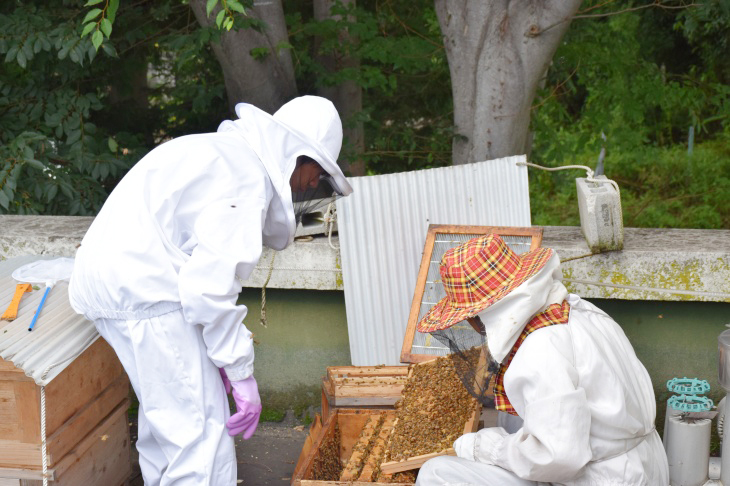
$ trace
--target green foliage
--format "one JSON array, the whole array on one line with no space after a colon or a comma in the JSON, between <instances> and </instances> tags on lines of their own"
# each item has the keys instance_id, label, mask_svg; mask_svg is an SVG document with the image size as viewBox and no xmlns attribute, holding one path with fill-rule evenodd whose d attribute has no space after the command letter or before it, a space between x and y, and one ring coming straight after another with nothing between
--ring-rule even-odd
<instances>
[{"instance_id":1,"label":"green foliage","mask_svg":"<svg viewBox=\"0 0 730 486\"><path fill-rule=\"evenodd\" d=\"M730 228L730 220L721 200L728 197L729 153L721 147L730 139L730 87L718 77L730 66L730 60L711 49L697 32L712 32L716 39L730 38L730 11L721 16L717 6L703 6L680 10L647 9L592 19L574 19L548 73L546 87L535 100L533 120L534 137L532 161L545 166L576 164L594 166L601 147L607 147L606 175L616 180L622 188L622 200L625 226L719 228ZM534 224L579 224L574 179L585 175L576 171L553 173L535 171L530 174ZM688 130L694 126L698 146L692 157L687 157ZM717 16L712 27L700 27L695 21L708 15L709 10ZM610 7L613 11L630 6L631 2L613 2ZM590 11L594 13L605 11L605 7ZM597 2L586 2L585 9Z\"/></svg>"},{"instance_id":2,"label":"green foliage","mask_svg":"<svg viewBox=\"0 0 730 486\"><path fill-rule=\"evenodd\" d=\"M110 191L133 163L159 141L195 130L208 131L216 127L227 107L219 67L209 54L209 42L217 38L216 29L200 29L190 18L188 7L177 0L138 2L132 6L125 4L114 25L115 43L103 41L99 55L90 36L81 37L81 31L89 28L79 22L86 11L82 1L65 0L51 3L38 1L12 2L0 6L0 53L4 62L0 74L0 213L93 215L100 208ZM106 20L113 16L110 1L104 4Z\"/></svg>"},{"instance_id":3,"label":"green foliage","mask_svg":"<svg viewBox=\"0 0 730 486\"><path fill-rule=\"evenodd\" d=\"M260 417L260 422L281 422L285 417L285 410L275 408L263 407Z\"/></svg>"},{"instance_id":4,"label":"green foliage","mask_svg":"<svg viewBox=\"0 0 730 486\"><path fill-rule=\"evenodd\" d=\"M247 15L251 0L207 0L206 9L213 27L200 28L185 0L59 0L55 2L25 0L0 3L0 213L94 214L123 174L153 146L174 136L213 130L229 114L222 72L209 47L230 29L265 29L263 22ZM546 75L545 88L534 101L532 161L544 165L593 164L602 145L607 148L606 173L621 185L626 226L730 228L727 209L730 118L730 8L727 2L707 2L684 9L643 8L616 15L574 20ZM363 157L370 175L450 165L453 116L449 70L432 1L359 0L354 8L335 4L333 19L314 21L312 1L284 0L290 39L275 46L245 46L259 60L291 49L300 94L316 93L349 80L363 89L363 111L343 123L364 123L366 152L357 155L346 143L343 158ZM576 171L549 173L530 169L533 223L545 225L579 224L574 179L583 175ZM646 4L631 0L585 0L582 13L605 14ZM691 157L687 153L688 129L693 126L697 143Z\"/></svg>"},{"instance_id":5,"label":"green foliage","mask_svg":"<svg viewBox=\"0 0 730 486\"><path fill-rule=\"evenodd\" d=\"M730 190L730 139L725 138L695 146L692 156L688 154L686 148L678 146L669 149L647 146L624 152L614 152L607 159L606 177L616 181L620 187L624 222L625 227L692 228L711 229L730 228L730 207L727 203ZM585 173L577 170L550 172L535 170L530 175L531 210L533 225L569 225L576 226L580 224L576 199L575 178L585 177ZM563 161L560 165L578 164L592 166L596 155L585 152L581 155Z\"/></svg>"},{"instance_id":6,"label":"green foliage","mask_svg":"<svg viewBox=\"0 0 730 486\"><path fill-rule=\"evenodd\" d=\"M369 174L389 173L451 164L452 108L449 72L437 19L432 2L379 2L370 0L357 2L357 7L345 8L338 2L332 10L336 17L317 22L311 17L312 3L291 1L285 4L298 83L301 93L316 92L318 88L334 86L346 81L353 81L363 89L363 112L345 123L363 122L365 130L366 147L363 154L354 154L345 147L342 157L348 158L363 157ZM334 66L324 63L325 58L336 59ZM356 58L360 64L347 64L348 58Z\"/></svg>"}]
</instances>

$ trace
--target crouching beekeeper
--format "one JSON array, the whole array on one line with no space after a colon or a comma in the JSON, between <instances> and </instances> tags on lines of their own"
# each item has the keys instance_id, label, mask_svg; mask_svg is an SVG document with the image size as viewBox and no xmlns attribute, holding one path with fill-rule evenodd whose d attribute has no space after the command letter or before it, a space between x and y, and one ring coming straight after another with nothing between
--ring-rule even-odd
<instances>
[{"instance_id":1,"label":"crouching beekeeper","mask_svg":"<svg viewBox=\"0 0 730 486\"><path fill-rule=\"evenodd\" d=\"M437 457L426 462L418 474L417 485L466 485L495 486L544 484L607 486L666 486L669 482L665 451L655 428L655 398L649 376L622 330L608 315L590 303L568 292L560 281L560 260L553 250L544 247L517 256L498 235L485 235L445 252L440 267L441 278L447 295L423 317L418 326L420 332L438 332L469 318L480 321L489 351L498 365L495 375L494 398L503 427L492 427L462 436L453 444L457 457ZM504 411L514 417L505 421Z\"/></svg>"},{"instance_id":2,"label":"crouching beekeeper","mask_svg":"<svg viewBox=\"0 0 730 486\"><path fill-rule=\"evenodd\" d=\"M234 486L238 472L232 435L242 434L248 440L257 426L262 407L253 373L254 352L251 332L241 323L248 309L236 303L242 284L254 270L264 245L279 251L292 243L299 217L313 206L350 193L352 189L336 163L342 144L342 124L333 104L322 98L308 96L293 99L272 116L245 103L236 106L238 120L222 122L217 132L186 136L161 144L136 164L115 188L91 226L78 251L69 290L72 308L94 322L99 332L115 350L140 401L137 446L145 486L188 485ZM238 412L230 416L226 390L231 388Z\"/></svg>"}]
</instances>

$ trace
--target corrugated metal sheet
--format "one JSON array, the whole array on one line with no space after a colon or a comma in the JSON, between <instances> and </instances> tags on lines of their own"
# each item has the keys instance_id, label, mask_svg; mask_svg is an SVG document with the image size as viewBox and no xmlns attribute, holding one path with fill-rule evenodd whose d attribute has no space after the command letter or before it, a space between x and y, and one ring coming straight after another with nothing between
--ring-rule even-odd
<instances>
[{"instance_id":1,"label":"corrugated metal sheet","mask_svg":"<svg viewBox=\"0 0 730 486\"><path fill-rule=\"evenodd\" d=\"M488 225L501 226L530 226L529 192L526 166L516 166L516 162L525 160L524 155L459 166L349 179L354 189L353 194L337 203L347 319L352 363L356 365L398 364L428 224Z\"/></svg>"},{"instance_id":2,"label":"corrugated metal sheet","mask_svg":"<svg viewBox=\"0 0 730 486\"><path fill-rule=\"evenodd\" d=\"M38 320L32 332L27 331L43 294L43 287L23 296L20 304L18 316L14 321L0 321L0 358L13 363L41 386L48 384L66 368L73 361L72 357L82 352L96 340L99 336L93 323L73 311L68 300L68 282L58 282L49 293ZM0 262L0 314L5 311L13 296L17 282L11 277L12 271L23 265L39 259L53 257L23 256ZM42 376L50 368L45 377Z\"/></svg>"}]
</instances>

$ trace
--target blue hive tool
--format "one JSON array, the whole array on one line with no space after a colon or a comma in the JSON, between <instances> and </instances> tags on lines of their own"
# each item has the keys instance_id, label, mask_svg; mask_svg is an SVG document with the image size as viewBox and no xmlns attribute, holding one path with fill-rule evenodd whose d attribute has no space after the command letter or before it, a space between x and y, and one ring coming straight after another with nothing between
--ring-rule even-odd
<instances>
[{"instance_id":1,"label":"blue hive tool","mask_svg":"<svg viewBox=\"0 0 730 486\"><path fill-rule=\"evenodd\" d=\"M28 329L28 331L32 331L38 319L47 297L51 289L57 282L70 279L73 268L74 259L70 258L59 258L51 260L40 260L21 266L11 274L14 279L22 282L45 283L46 287L44 294Z\"/></svg>"}]
</instances>

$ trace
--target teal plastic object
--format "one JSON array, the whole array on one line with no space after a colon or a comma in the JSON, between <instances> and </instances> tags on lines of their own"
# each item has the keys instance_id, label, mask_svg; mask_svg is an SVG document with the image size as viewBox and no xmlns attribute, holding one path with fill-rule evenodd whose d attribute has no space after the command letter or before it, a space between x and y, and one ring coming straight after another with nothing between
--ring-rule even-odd
<instances>
[{"instance_id":1,"label":"teal plastic object","mask_svg":"<svg viewBox=\"0 0 730 486\"><path fill-rule=\"evenodd\" d=\"M667 388L670 392L690 395L703 394L710 391L710 385L706 380L692 379L685 377L683 378L673 378L667 382Z\"/></svg>"},{"instance_id":2,"label":"teal plastic object","mask_svg":"<svg viewBox=\"0 0 730 486\"><path fill-rule=\"evenodd\" d=\"M683 412L698 412L709 411L713 406L713 401L707 397L694 395L682 395L678 396L674 396L670 397L667 403L669 407L673 408L675 410Z\"/></svg>"}]
</instances>

